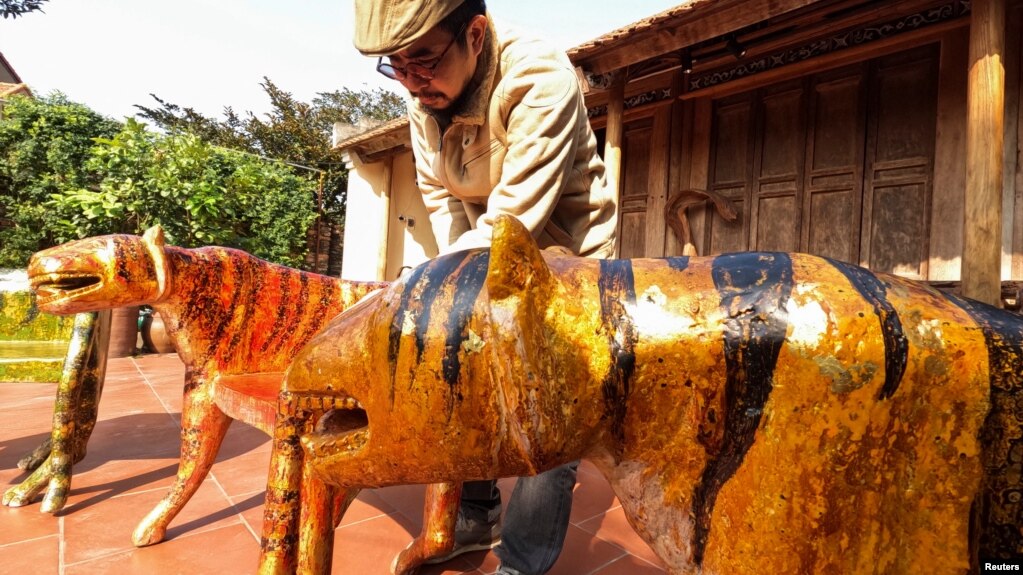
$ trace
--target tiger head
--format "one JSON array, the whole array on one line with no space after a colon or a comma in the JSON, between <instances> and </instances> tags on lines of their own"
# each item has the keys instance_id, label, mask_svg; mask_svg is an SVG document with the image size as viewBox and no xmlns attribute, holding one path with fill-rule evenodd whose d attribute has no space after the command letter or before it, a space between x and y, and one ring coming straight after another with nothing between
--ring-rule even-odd
<instances>
[{"instance_id":1,"label":"tiger head","mask_svg":"<svg viewBox=\"0 0 1023 575\"><path fill-rule=\"evenodd\" d=\"M36 294L38 308L48 313L67 314L154 303L162 299L169 289L169 267L164 249L165 242L162 228L154 225L141 236L118 234L93 237L70 242L38 252L31 257L28 268L29 281Z\"/></svg>"}]
</instances>

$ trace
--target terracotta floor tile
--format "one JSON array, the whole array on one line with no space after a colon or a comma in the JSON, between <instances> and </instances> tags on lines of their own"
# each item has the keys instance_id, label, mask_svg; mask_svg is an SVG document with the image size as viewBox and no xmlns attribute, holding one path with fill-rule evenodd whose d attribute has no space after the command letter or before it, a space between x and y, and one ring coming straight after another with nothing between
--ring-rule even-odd
<instances>
[{"instance_id":1,"label":"terracotta floor tile","mask_svg":"<svg viewBox=\"0 0 1023 575\"><path fill-rule=\"evenodd\" d=\"M234 525L188 537L184 537L145 548L133 549L120 553L82 562L70 563L65 567L64 575L104 575L121 574L197 575L204 574L227 575L250 575L255 572L258 561L258 544L244 526Z\"/></svg>"},{"instance_id":2,"label":"terracotta floor tile","mask_svg":"<svg viewBox=\"0 0 1023 575\"><path fill-rule=\"evenodd\" d=\"M133 549L131 536L137 524L156 504L165 493L163 489L111 498L99 504L69 509L64 520L64 535L66 539L65 560L69 563L81 562ZM207 481L199 489L182 511L172 522L167 533L168 541L209 531L226 526L242 524L237 511L214 485Z\"/></svg>"},{"instance_id":3,"label":"terracotta floor tile","mask_svg":"<svg viewBox=\"0 0 1023 575\"><path fill-rule=\"evenodd\" d=\"M342 520L340 527L351 526L367 520L393 514L395 513L394 508L390 505L373 490L362 490L349 507Z\"/></svg>"},{"instance_id":4,"label":"terracotta floor tile","mask_svg":"<svg viewBox=\"0 0 1023 575\"><path fill-rule=\"evenodd\" d=\"M603 478L603 474L598 470L594 464L589 461L582 460L578 468L578 472L581 474L586 474L593 475L597 477Z\"/></svg>"},{"instance_id":5,"label":"terracotta floor tile","mask_svg":"<svg viewBox=\"0 0 1023 575\"><path fill-rule=\"evenodd\" d=\"M6 555L3 546L17 542L55 536L60 533L59 519L48 513L40 513L38 504L16 508L0 506L0 555Z\"/></svg>"},{"instance_id":6,"label":"terracotta floor tile","mask_svg":"<svg viewBox=\"0 0 1023 575\"><path fill-rule=\"evenodd\" d=\"M80 466L75 466L68 501L66 507L68 511L98 504L115 497L138 493L154 491L163 491L171 486L178 467L178 458L147 459L143 458L101 460L99 455L94 459L87 458Z\"/></svg>"},{"instance_id":7,"label":"terracotta floor tile","mask_svg":"<svg viewBox=\"0 0 1023 575\"><path fill-rule=\"evenodd\" d=\"M571 525L567 534L564 547L558 561L548 574L553 575L577 575L591 572L626 554L621 548L602 540L593 538L591 534L584 531L575 525Z\"/></svg>"},{"instance_id":8,"label":"terracotta floor tile","mask_svg":"<svg viewBox=\"0 0 1023 575\"><path fill-rule=\"evenodd\" d=\"M602 516L580 524L580 528L602 540L609 542L622 548L630 554L638 557L652 564L660 566L661 562L646 543L638 536L629 524L621 507L618 507L609 511Z\"/></svg>"},{"instance_id":9,"label":"terracotta floor tile","mask_svg":"<svg viewBox=\"0 0 1023 575\"><path fill-rule=\"evenodd\" d=\"M167 491L176 473L180 449L180 411L185 369L175 354L111 359L97 426L90 442L86 459L76 466L68 506L59 516L40 513L38 502L20 509L0 508L0 564L3 572L61 573L65 575L178 573L227 575L255 572L270 444L266 434L241 422L232 425L209 477L170 528L167 541L144 549L135 549L129 540L136 524ZM653 575L661 571L645 560L653 554L630 530L605 480L592 464L581 463L566 548L552 575L569 575L634 573ZM420 530L425 487L416 485L362 491L337 531L334 574L386 574L393 558ZM0 489L17 483L27 475L14 467L17 460L49 436L55 386L51 384L5 384L0 390L0 411L8 417L0 432ZM493 552L475 552L420 571L424 575L468 573L478 575L494 573L499 561ZM516 480L509 478L498 481L504 502L508 501ZM56 543L62 535L64 550Z\"/></svg>"},{"instance_id":10,"label":"terracotta floor tile","mask_svg":"<svg viewBox=\"0 0 1023 575\"><path fill-rule=\"evenodd\" d=\"M592 572L592 575L660 575L665 573L665 570L633 555L626 554L622 557L607 565L597 570Z\"/></svg>"},{"instance_id":11,"label":"terracotta floor tile","mask_svg":"<svg viewBox=\"0 0 1023 575\"><path fill-rule=\"evenodd\" d=\"M93 461L97 462L134 460L139 459L177 459L180 454L180 429L164 413L138 413L118 417L101 419L97 423L89 442L87 458L81 462L89 469L89 456L94 455Z\"/></svg>"},{"instance_id":12,"label":"terracotta floor tile","mask_svg":"<svg viewBox=\"0 0 1023 575\"><path fill-rule=\"evenodd\" d=\"M271 452L270 438L261 431L242 422L234 421L229 429L211 472L229 496L234 496L251 493L265 488Z\"/></svg>"},{"instance_id":13,"label":"terracotta floor tile","mask_svg":"<svg viewBox=\"0 0 1023 575\"><path fill-rule=\"evenodd\" d=\"M55 392L57 387L55 383L3 383L3 402L8 409L14 409L33 408L46 404L47 398L52 398ZM52 409L52 401L49 405Z\"/></svg>"},{"instance_id":14,"label":"terracotta floor tile","mask_svg":"<svg viewBox=\"0 0 1023 575\"><path fill-rule=\"evenodd\" d=\"M29 471L18 469L17 464L19 460L41 444L45 439L49 438L50 433L40 431L35 433L22 431L13 431L9 429L3 429L0 433L8 433L15 435L9 439L4 439L0 446L0 490L4 490L8 487L18 484L27 477ZM51 424L44 425L48 428Z\"/></svg>"},{"instance_id":15,"label":"terracotta floor tile","mask_svg":"<svg viewBox=\"0 0 1023 575\"><path fill-rule=\"evenodd\" d=\"M0 564L4 573L42 575L56 575L60 574L59 551L59 545L60 541L58 536L50 536L44 538L25 541L9 545L0 545Z\"/></svg>"},{"instance_id":16,"label":"terracotta floor tile","mask_svg":"<svg viewBox=\"0 0 1023 575\"><path fill-rule=\"evenodd\" d=\"M618 506L618 502L613 492L607 482L602 476L581 472L577 474L577 481L573 496L573 506L570 521L575 524L590 520Z\"/></svg>"},{"instance_id":17,"label":"terracotta floor tile","mask_svg":"<svg viewBox=\"0 0 1023 575\"><path fill-rule=\"evenodd\" d=\"M339 527L335 533L333 560L333 572L339 574L365 575L388 574L391 560L411 541L412 536L407 523L403 525L398 515L383 515L348 526Z\"/></svg>"},{"instance_id":18,"label":"terracotta floor tile","mask_svg":"<svg viewBox=\"0 0 1023 575\"><path fill-rule=\"evenodd\" d=\"M104 386L103 395L101 401L100 418L108 418L115 415L124 415L140 413L160 413L166 411L160 399L153 395L153 391L137 376L133 376L129 379L124 380L108 379Z\"/></svg>"},{"instance_id":19,"label":"terracotta floor tile","mask_svg":"<svg viewBox=\"0 0 1023 575\"><path fill-rule=\"evenodd\" d=\"M242 521L251 531L256 537L261 533L263 521L263 508L265 501L265 489L260 491L242 495L230 497L230 501L239 512Z\"/></svg>"},{"instance_id":20,"label":"terracotta floor tile","mask_svg":"<svg viewBox=\"0 0 1023 575\"><path fill-rule=\"evenodd\" d=\"M410 486L395 486L382 488L374 490L374 494L399 513L415 522L417 528L421 525L425 493L425 486L419 485Z\"/></svg>"}]
</instances>

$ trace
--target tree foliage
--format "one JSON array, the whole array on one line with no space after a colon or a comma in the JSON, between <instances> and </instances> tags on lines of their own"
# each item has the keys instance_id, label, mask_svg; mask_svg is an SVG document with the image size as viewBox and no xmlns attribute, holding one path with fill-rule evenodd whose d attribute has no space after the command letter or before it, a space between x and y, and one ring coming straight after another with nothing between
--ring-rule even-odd
<instances>
[{"instance_id":1,"label":"tree foliage","mask_svg":"<svg viewBox=\"0 0 1023 575\"><path fill-rule=\"evenodd\" d=\"M45 204L51 196L66 188L87 187L99 181L97 175L80 169L89 157L96 137L111 137L120 129L119 124L59 94L54 94L37 99L15 96L6 102L0 122L0 267L21 267L31 253L59 242L59 234Z\"/></svg>"},{"instance_id":2,"label":"tree foliage","mask_svg":"<svg viewBox=\"0 0 1023 575\"><path fill-rule=\"evenodd\" d=\"M98 138L85 167L86 171L102 175L96 185L86 188L66 188L48 202L65 237L83 237L117 232L134 233L160 223L172 242L180 246L220 245L238 247L263 258L300 268L305 248L305 231L315 218L312 182L294 174L285 166L247 154L213 146L188 133L161 135L148 131L143 123L129 119L122 130L112 138Z\"/></svg>"},{"instance_id":3,"label":"tree foliage","mask_svg":"<svg viewBox=\"0 0 1023 575\"><path fill-rule=\"evenodd\" d=\"M38 11L42 12L42 4L49 0L0 0L0 13L5 19L10 18L16 18L33 11Z\"/></svg>"},{"instance_id":4,"label":"tree foliage","mask_svg":"<svg viewBox=\"0 0 1023 575\"><path fill-rule=\"evenodd\" d=\"M312 182L295 174L288 166L249 154L211 145L194 134L180 133L165 135L152 132L142 123L131 119L122 125L97 114L58 95L36 100L13 98L0 121L0 216L5 218L0 227L0 266L22 267L32 252L65 240L109 233L140 233L153 224L163 225L170 242L187 247L215 244L239 248L272 261L300 268L305 250L306 231L316 216Z\"/></svg>"},{"instance_id":5,"label":"tree foliage","mask_svg":"<svg viewBox=\"0 0 1023 575\"><path fill-rule=\"evenodd\" d=\"M159 222L172 242L187 247L213 244L237 247L272 261L302 267L307 231L320 210L329 220L342 224L348 175L331 141L334 121L356 123L362 119L388 120L404 113L404 102L392 92L339 90L320 94L310 103L301 102L266 78L262 85L271 102L271 112L259 118L250 111L243 116L226 107L223 119L214 119L156 98L159 107L139 107L141 116L166 132L156 134L139 121L115 122L57 93L34 100L22 97L11 98L0 121L0 267L22 267L33 252L70 239L109 233L139 233Z\"/></svg>"},{"instance_id":6,"label":"tree foliage","mask_svg":"<svg viewBox=\"0 0 1023 575\"><path fill-rule=\"evenodd\" d=\"M322 174L324 185L322 198L325 214L340 222L346 198L347 175L338 153L332 149L333 122L356 123L363 119L385 121L405 114L405 103L397 94L385 90L355 91L345 88L331 92L321 92L310 102L302 102L266 78L261 85L270 101L271 110L261 118L250 111L241 116L230 107L226 107L222 119L209 118L193 109L166 102L153 94L157 107L137 106L140 116L170 132L190 132L211 143L252 153L306 167L309 178L318 180Z\"/></svg>"}]
</instances>

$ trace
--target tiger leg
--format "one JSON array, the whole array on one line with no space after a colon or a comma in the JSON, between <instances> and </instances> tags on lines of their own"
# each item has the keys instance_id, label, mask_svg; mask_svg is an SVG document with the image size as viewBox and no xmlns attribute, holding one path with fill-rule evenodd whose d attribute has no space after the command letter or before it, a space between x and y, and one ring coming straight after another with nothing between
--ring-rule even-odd
<instances>
[{"instance_id":1,"label":"tiger leg","mask_svg":"<svg viewBox=\"0 0 1023 575\"><path fill-rule=\"evenodd\" d=\"M182 439L181 454L176 480L170 490L151 512L140 522L133 534L133 544L142 547L163 541L168 525L195 493L210 470L232 420L216 405L212 392L212 386L205 377L188 373L186 377L185 395L182 410L181 435Z\"/></svg>"},{"instance_id":2,"label":"tiger leg","mask_svg":"<svg viewBox=\"0 0 1023 575\"><path fill-rule=\"evenodd\" d=\"M423 527L420 533L394 560L391 569L395 575L411 575L427 560L443 556L454 548L454 533L462 489L462 483L439 483L427 485L424 507Z\"/></svg>"}]
</instances>

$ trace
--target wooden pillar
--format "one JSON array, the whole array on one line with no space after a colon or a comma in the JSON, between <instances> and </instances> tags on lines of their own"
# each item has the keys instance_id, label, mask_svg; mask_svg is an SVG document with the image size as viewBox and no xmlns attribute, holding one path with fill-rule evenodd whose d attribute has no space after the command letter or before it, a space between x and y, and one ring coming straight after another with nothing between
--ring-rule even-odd
<instances>
[{"instance_id":1,"label":"wooden pillar","mask_svg":"<svg viewBox=\"0 0 1023 575\"><path fill-rule=\"evenodd\" d=\"M607 119L606 123L604 160L608 184L620 200L621 193L622 159L622 147L624 127L624 101L626 78L625 70L615 71L608 95Z\"/></svg>"},{"instance_id":2,"label":"wooden pillar","mask_svg":"<svg viewBox=\"0 0 1023 575\"><path fill-rule=\"evenodd\" d=\"M381 241L378 247L378 254L376 276L376 281L387 281L386 272L388 263L389 239L392 216L391 210L393 161L393 156L388 156L385 161L381 195L381 213L383 217L381 225Z\"/></svg>"},{"instance_id":3,"label":"wooden pillar","mask_svg":"<svg viewBox=\"0 0 1023 575\"><path fill-rule=\"evenodd\" d=\"M1005 0L973 0L971 10L968 86L967 137L966 148L967 168L962 276L963 295L995 305L1000 305L1001 277L1004 106L1005 82L1004 55Z\"/></svg>"}]
</instances>

